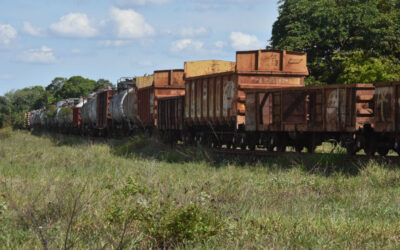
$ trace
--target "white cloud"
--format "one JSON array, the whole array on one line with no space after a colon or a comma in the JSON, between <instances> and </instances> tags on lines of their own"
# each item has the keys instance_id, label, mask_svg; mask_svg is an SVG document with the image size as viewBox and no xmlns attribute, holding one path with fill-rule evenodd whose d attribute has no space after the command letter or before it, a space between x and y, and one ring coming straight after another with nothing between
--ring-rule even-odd
<instances>
[{"instance_id":1,"label":"white cloud","mask_svg":"<svg viewBox=\"0 0 400 250\"><path fill-rule=\"evenodd\" d=\"M106 40L98 42L98 45L101 47L120 47L125 46L131 43L131 41L123 40Z\"/></svg>"},{"instance_id":2,"label":"white cloud","mask_svg":"<svg viewBox=\"0 0 400 250\"><path fill-rule=\"evenodd\" d=\"M2 45L6 46L10 44L12 40L14 40L17 36L17 32L15 28L9 24L0 24L0 45Z\"/></svg>"},{"instance_id":3,"label":"white cloud","mask_svg":"<svg viewBox=\"0 0 400 250\"><path fill-rule=\"evenodd\" d=\"M222 41L218 41L215 43L215 47L220 48L220 49L226 46L226 43Z\"/></svg>"},{"instance_id":4,"label":"white cloud","mask_svg":"<svg viewBox=\"0 0 400 250\"><path fill-rule=\"evenodd\" d=\"M56 62L56 58L53 53L53 49L49 48L45 46L43 46L39 49L33 49L26 51L18 57L19 61L20 61L28 63L37 63L48 64Z\"/></svg>"},{"instance_id":5,"label":"white cloud","mask_svg":"<svg viewBox=\"0 0 400 250\"><path fill-rule=\"evenodd\" d=\"M23 31L27 34L31 35L32 36L41 36L42 34L42 30L33 26L30 22L24 22L23 27Z\"/></svg>"},{"instance_id":6,"label":"white cloud","mask_svg":"<svg viewBox=\"0 0 400 250\"><path fill-rule=\"evenodd\" d=\"M195 50L199 50L203 48L204 43L199 41L197 41L190 39L184 39L173 42L171 49L173 52L177 52L188 49Z\"/></svg>"},{"instance_id":7,"label":"white cloud","mask_svg":"<svg viewBox=\"0 0 400 250\"><path fill-rule=\"evenodd\" d=\"M117 0L118 5L123 6L143 6L149 4L164 4L170 2L170 0Z\"/></svg>"},{"instance_id":8,"label":"white cloud","mask_svg":"<svg viewBox=\"0 0 400 250\"><path fill-rule=\"evenodd\" d=\"M196 37L201 36L207 34L207 30L203 27L196 28L192 27L186 27L179 30L179 35L186 38L191 37Z\"/></svg>"},{"instance_id":9,"label":"white cloud","mask_svg":"<svg viewBox=\"0 0 400 250\"><path fill-rule=\"evenodd\" d=\"M110 13L112 21L115 23L118 37L124 39L132 39L141 38L153 35L155 33L153 27L149 24L146 21L142 15L138 13L131 9L124 10L116 8L112 8Z\"/></svg>"},{"instance_id":10,"label":"white cloud","mask_svg":"<svg viewBox=\"0 0 400 250\"><path fill-rule=\"evenodd\" d=\"M242 33L240 32L232 32L230 36L231 43L233 48L239 50L258 49L265 47L266 44L260 41L256 36Z\"/></svg>"},{"instance_id":11,"label":"white cloud","mask_svg":"<svg viewBox=\"0 0 400 250\"><path fill-rule=\"evenodd\" d=\"M85 38L89 38L97 35L97 30L92 26L91 22L88 17L85 13L70 13L60 18L59 22L51 25L50 28L51 30L59 35L68 37Z\"/></svg>"}]
</instances>

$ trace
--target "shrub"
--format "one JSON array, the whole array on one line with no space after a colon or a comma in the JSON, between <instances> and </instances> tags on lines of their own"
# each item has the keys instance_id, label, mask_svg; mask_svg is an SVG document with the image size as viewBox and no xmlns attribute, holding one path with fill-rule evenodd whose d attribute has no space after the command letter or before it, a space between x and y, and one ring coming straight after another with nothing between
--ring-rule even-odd
<instances>
[{"instance_id":1,"label":"shrub","mask_svg":"<svg viewBox=\"0 0 400 250\"><path fill-rule=\"evenodd\" d=\"M196 240L205 240L212 236L217 234L221 228L222 224L217 218L216 214L205 207L198 204L190 204L185 206L179 205L171 200L163 200L158 197L155 192L142 185L140 185L130 176L122 187L118 188L113 192L111 205L107 209L106 216L106 220L112 235L117 238L120 236L120 244L117 248L130 245L134 242L135 237L139 237L140 233L144 234L146 240L155 247L166 248L172 247Z\"/></svg>"}]
</instances>

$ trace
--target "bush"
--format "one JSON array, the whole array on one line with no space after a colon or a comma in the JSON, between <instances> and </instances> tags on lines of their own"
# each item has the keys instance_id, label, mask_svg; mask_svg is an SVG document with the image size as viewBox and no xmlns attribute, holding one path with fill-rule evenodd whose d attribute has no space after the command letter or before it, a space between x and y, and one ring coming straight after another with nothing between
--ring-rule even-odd
<instances>
[{"instance_id":1,"label":"bush","mask_svg":"<svg viewBox=\"0 0 400 250\"><path fill-rule=\"evenodd\" d=\"M179 205L170 200L163 200L158 197L155 192L142 185L140 185L130 176L122 187L118 188L113 192L111 205L107 208L106 219L108 226L115 238L121 237L119 247L131 245L135 237L139 237L139 232L144 234L146 240L150 242L154 247L167 248L172 247L196 240L205 240L212 236L217 234L221 228L222 224L217 218L216 214L205 207L198 204Z\"/></svg>"}]
</instances>

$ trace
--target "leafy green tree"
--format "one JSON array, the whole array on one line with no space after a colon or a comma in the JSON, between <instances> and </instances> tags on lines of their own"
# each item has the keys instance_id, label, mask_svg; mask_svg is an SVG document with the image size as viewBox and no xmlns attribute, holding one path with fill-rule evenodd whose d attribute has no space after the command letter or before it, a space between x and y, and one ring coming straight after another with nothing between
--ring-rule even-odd
<instances>
[{"instance_id":1,"label":"leafy green tree","mask_svg":"<svg viewBox=\"0 0 400 250\"><path fill-rule=\"evenodd\" d=\"M332 83L336 81L343 70L342 61L333 59L337 53L361 50L367 51L371 57L389 56L400 57L400 0L280 0L279 16L273 27L271 44L274 48L300 51L304 51L308 53L310 71L315 80Z\"/></svg>"},{"instance_id":2,"label":"leafy green tree","mask_svg":"<svg viewBox=\"0 0 400 250\"><path fill-rule=\"evenodd\" d=\"M84 78L80 76L73 76L64 82L60 89L57 90L54 95L57 102L58 101L63 99L72 98L78 98L81 96L85 96L96 87L96 82L93 80Z\"/></svg>"},{"instance_id":3,"label":"leafy green tree","mask_svg":"<svg viewBox=\"0 0 400 250\"><path fill-rule=\"evenodd\" d=\"M64 78L55 78L50 85L46 88L49 102L49 104L63 99L84 97L89 95L91 92L96 91L102 88L109 87L113 87L113 85L110 81L103 79L98 80L97 82L93 80L79 76L74 76L68 79Z\"/></svg>"},{"instance_id":4,"label":"leafy green tree","mask_svg":"<svg viewBox=\"0 0 400 250\"><path fill-rule=\"evenodd\" d=\"M9 102L7 98L3 96L0 96L0 128L6 125L6 124L10 122L9 120L11 107Z\"/></svg>"},{"instance_id":5,"label":"leafy green tree","mask_svg":"<svg viewBox=\"0 0 400 250\"><path fill-rule=\"evenodd\" d=\"M67 78L57 77L46 87L46 91L53 94L61 90L64 85L67 81L68 80Z\"/></svg>"},{"instance_id":6,"label":"leafy green tree","mask_svg":"<svg viewBox=\"0 0 400 250\"><path fill-rule=\"evenodd\" d=\"M38 109L46 105L45 94L45 89L41 86L35 86L33 87L25 88L20 90L12 91L5 94L5 96L8 100L11 106L12 113L16 113L25 112L34 109Z\"/></svg>"},{"instance_id":7,"label":"leafy green tree","mask_svg":"<svg viewBox=\"0 0 400 250\"><path fill-rule=\"evenodd\" d=\"M336 82L343 83L358 83L381 82L398 81L400 78L400 63L399 59L389 57L385 56L377 57L370 56L369 53L364 53L366 52L360 50L349 53L345 53L345 55L339 54L333 57L334 60L341 61L343 69L341 75L340 73Z\"/></svg>"},{"instance_id":8,"label":"leafy green tree","mask_svg":"<svg viewBox=\"0 0 400 250\"><path fill-rule=\"evenodd\" d=\"M97 85L96 90L98 90L104 88L112 88L116 87L108 80L104 79L99 79L96 83Z\"/></svg>"}]
</instances>

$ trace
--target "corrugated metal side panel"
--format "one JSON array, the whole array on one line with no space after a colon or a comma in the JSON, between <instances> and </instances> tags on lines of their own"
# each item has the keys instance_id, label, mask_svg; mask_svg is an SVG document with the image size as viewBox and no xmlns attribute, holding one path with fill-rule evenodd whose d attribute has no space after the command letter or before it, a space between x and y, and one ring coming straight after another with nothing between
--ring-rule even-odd
<instances>
[{"instance_id":1,"label":"corrugated metal side panel","mask_svg":"<svg viewBox=\"0 0 400 250\"><path fill-rule=\"evenodd\" d=\"M185 120L189 120L190 118L191 102L191 86L188 82L187 84L185 84L185 116Z\"/></svg>"},{"instance_id":2,"label":"corrugated metal side panel","mask_svg":"<svg viewBox=\"0 0 400 250\"><path fill-rule=\"evenodd\" d=\"M154 87L146 87L148 88L139 89L137 93L138 93L138 120L137 122L139 126L147 127L149 126L153 126L154 124Z\"/></svg>"},{"instance_id":3,"label":"corrugated metal side panel","mask_svg":"<svg viewBox=\"0 0 400 250\"><path fill-rule=\"evenodd\" d=\"M163 130L182 130L184 125L184 105L185 101L183 95L178 97L165 99L158 99L159 108L158 121L159 119L158 125L158 129Z\"/></svg>"},{"instance_id":4,"label":"corrugated metal side panel","mask_svg":"<svg viewBox=\"0 0 400 250\"><path fill-rule=\"evenodd\" d=\"M343 131L355 131L363 127L367 124L373 125L374 116L373 99L375 93L373 86L368 84L358 84L356 85L345 85L332 88L333 87L321 87L324 92L325 106L325 114L324 118L325 130L330 132Z\"/></svg>"},{"instance_id":5,"label":"corrugated metal side panel","mask_svg":"<svg viewBox=\"0 0 400 250\"><path fill-rule=\"evenodd\" d=\"M389 83L387 84L381 84L376 87L375 94L375 113L374 128L376 132L394 131L395 125L395 109L396 111L395 105L396 91L396 87Z\"/></svg>"},{"instance_id":6,"label":"corrugated metal side panel","mask_svg":"<svg viewBox=\"0 0 400 250\"><path fill-rule=\"evenodd\" d=\"M155 87L168 86L176 86L178 85L183 86L184 84L184 80L183 75L184 77L184 71L182 70L164 70L162 71L155 71L154 74L154 85Z\"/></svg>"},{"instance_id":7,"label":"corrugated metal side panel","mask_svg":"<svg viewBox=\"0 0 400 250\"><path fill-rule=\"evenodd\" d=\"M171 86L168 88L155 88L154 91L154 101L153 108L154 126L157 126L158 118L158 101L160 98L173 97L180 96L184 96L185 94L185 89L180 86L174 85L174 86ZM175 86L178 87L176 88L172 88Z\"/></svg>"},{"instance_id":8,"label":"corrugated metal side panel","mask_svg":"<svg viewBox=\"0 0 400 250\"><path fill-rule=\"evenodd\" d=\"M223 75L225 76L215 76L211 75L191 80L187 80L186 85L186 109L185 118L189 123L200 124L210 124L230 125L235 122L238 114L237 106L237 101L238 89L236 83L236 78L234 74Z\"/></svg>"},{"instance_id":9,"label":"corrugated metal side panel","mask_svg":"<svg viewBox=\"0 0 400 250\"><path fill-rule=\"evenodd\" d=\"M208 60L204 61L201 61L185 62L184 70L185 72L185 78L197 77L200 76L220 73L227 72L231 72L235 71L235 65L237 65L233 62L216 60Z\"/></svg>"},{"instance_id":10,"label":"corrugated metal side panel","mask_svg":"<svg viewBox=\"0 0 400 250\"><path fill-rule=\"evenodd\" d=\"M282 97L283 102L282 103L282 107L283 111L282 118L283 123L288 124L302 124L306 122L306 92L307 91L303 90L302 91L284 92L286 91L283 92Z\"/></svg>"},{"instance_id":11,"label":"corrugated metal side panel","mask_svg":"<svg viewBox=\"0 0 400 250\"><path fill-rule=\"evenodd\" d=\"M257 98L258 94L256 93L248 93L246 96L246 131L256 131L257 129L258 122L257 121L258 110L257 107Z\"/></svg>"}]
</instances>

